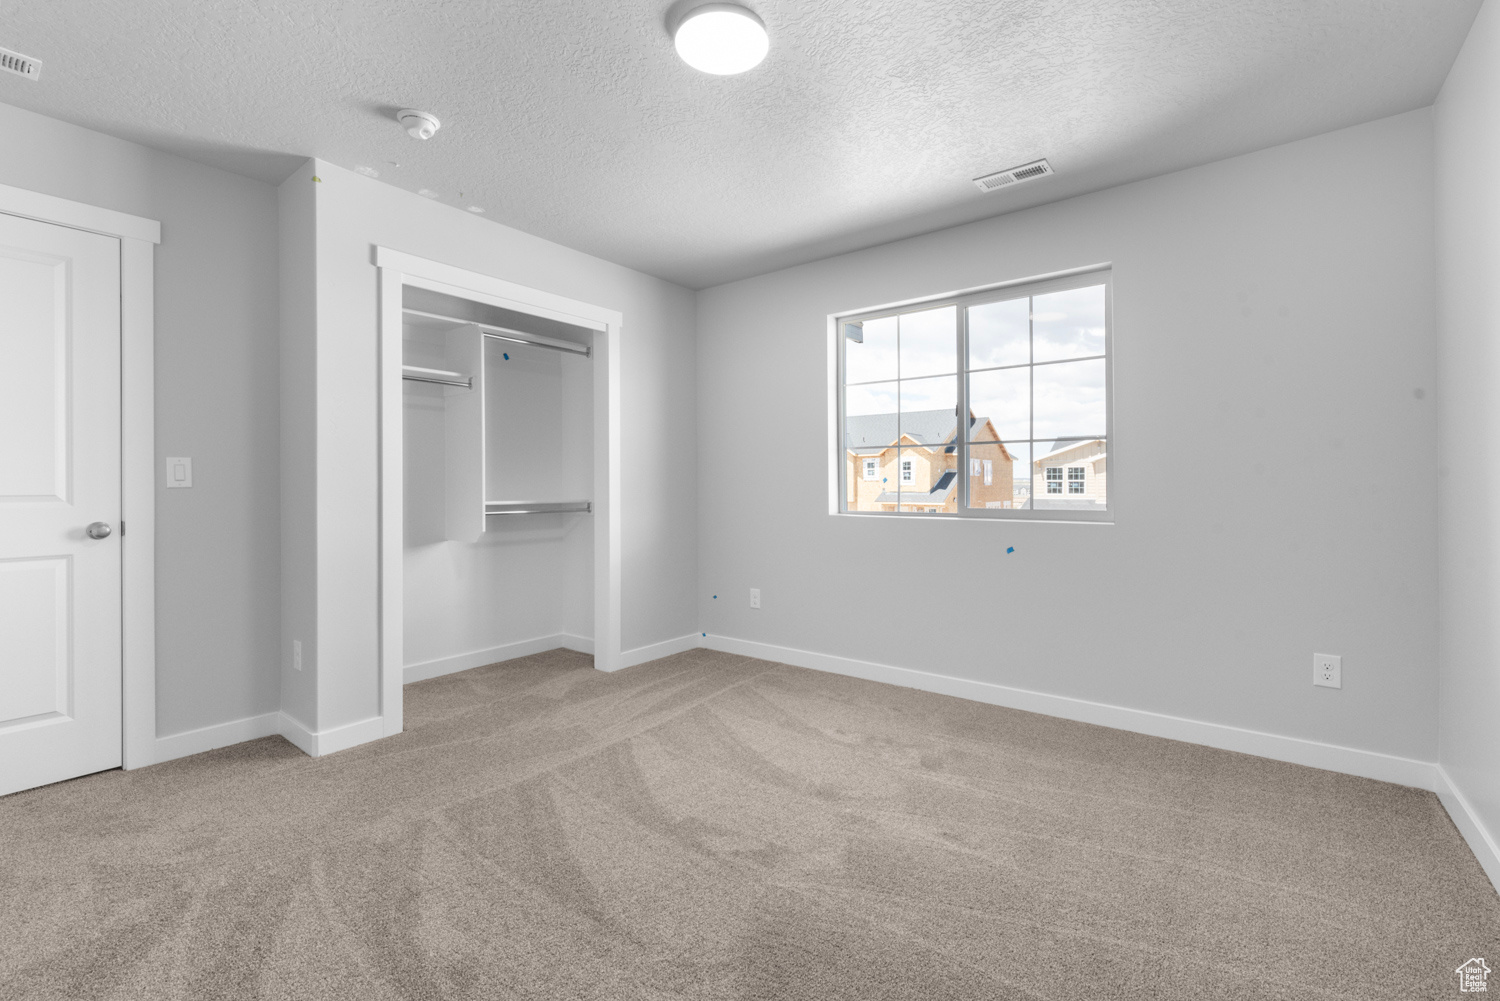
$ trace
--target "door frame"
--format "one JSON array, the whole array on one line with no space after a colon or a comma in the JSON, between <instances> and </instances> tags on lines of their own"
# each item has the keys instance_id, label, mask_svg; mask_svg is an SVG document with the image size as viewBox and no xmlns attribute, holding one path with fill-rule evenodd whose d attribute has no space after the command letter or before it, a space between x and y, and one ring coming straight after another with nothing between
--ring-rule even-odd
<instances>
[{"instance_id":1,"label":"door frame","mask_svg":"<svg viewBox=\"0 0 1500 1001\"><path fill-rule=\"evenodd\" d=\"M116 238L120 243L121 430L122 681L122 765L129 770L154 763L156 735L155 532L154 353L154 247L161 242L161 224L157 221L0 183L0 213Z\"/></svg>"},{"instance_id":2,"label":"door frame","mask_svg":"<svg viewBox=\"0 0 1500 1001\"><path fill-rule=\"evenodd\" d=\"M380 705L384 736L400 733L403 727L404 639L403 617L404 597L404 467L402 363L402 287L411 284L595 330L593 395L594 607L593 655L596 668L610 672L626 666L621 647L621 594L622 590L620 385L623 314L613 310L377 245L373 254L379 277L380 490L379 551L379 675Z\"/></svg>"}]
</instances>

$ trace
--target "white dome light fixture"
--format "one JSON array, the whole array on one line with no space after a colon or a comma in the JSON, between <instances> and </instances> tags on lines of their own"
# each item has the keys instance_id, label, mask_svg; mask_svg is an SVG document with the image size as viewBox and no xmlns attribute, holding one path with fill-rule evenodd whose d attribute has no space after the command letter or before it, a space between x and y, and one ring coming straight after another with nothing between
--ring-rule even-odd
<instances>
[{"instance_id":1,"label":"white dome light fixture","mask_svg":"<svg viewBox=\"0 0 1500 1001\"><path fill-rule=\"evenodd\" d=\"M750 70L763 60L769 50L769 39L763 22L751 11L740 5L727 3L710 3L693 9L679 22L674 33L675 48L680 57L692 67L706 73L723 76L738 74Z\"/></svg>"}]
</instances>

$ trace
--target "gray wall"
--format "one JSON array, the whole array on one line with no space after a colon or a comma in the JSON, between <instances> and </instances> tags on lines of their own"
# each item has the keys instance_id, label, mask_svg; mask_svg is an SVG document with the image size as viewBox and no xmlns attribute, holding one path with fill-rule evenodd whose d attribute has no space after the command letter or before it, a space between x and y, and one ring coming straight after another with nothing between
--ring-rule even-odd
<instances>
[{"instance_id":1,"label":"gray wall","mask_svg":"<svg viewBox=\"0 0 1500 1001\"><path fill-rule=\"evenodd\" d=\"M1500 128L1500 10L1493 1L1483 7L1435 107L1438 193L1437 240L1441 439L1439 587L1441 612L1440 763L1493 837L1500 829L1500 579L1500 361Z\"/></svg>"},{"instance_id":2,"label":"gray wall","mask_svg":"<svg viewBox=\"0 0 1500 1001\"><path fill-rule=\"evenodd\" d=\"M711 633L1417 758L1436 758L1436 378L1431 111L1423 110L1229 160L700 292L698 324L700 622ZM1114 264L1115 394L1110 483L1119 514L1113 526L844 517L829 515L828 314L1104 262ZM1343 654L1343 691L1311 686L1313 651ZM747 588L763 589L764 608L748 608Z\"/></svg>"},{"instance_id":3,"label":"gray wall","mask_svg":"<svg viewBox=\"0 0 1500 1001\"><path fill-rule=\"evenodd\" d=\"M269 185L5 105L0 106L0 183L160 220L164 238L155 255L155 413L158 474L166 454L194 459L194 488L168 491L157 480L157 732L164 736L277 709L276 639L279 629L278 296L276 191Z\"/></svg>"},{"instance_id":4,"label":"gray wall","mask_svg":"<svg viewBox=\"0 0 1500 1001\"><path fill-rule=\"evenodd\" d=\"M315 404L316 312L314 165L310 160L283 182L278 191L280 270L280 446L281 450L280 513L281 618L279 635L280 709L309 729L317 731L316 535L314 520L317 481ZM302 642L302 670L294 668L293 641Z\"/></svg>"}]
</instances>

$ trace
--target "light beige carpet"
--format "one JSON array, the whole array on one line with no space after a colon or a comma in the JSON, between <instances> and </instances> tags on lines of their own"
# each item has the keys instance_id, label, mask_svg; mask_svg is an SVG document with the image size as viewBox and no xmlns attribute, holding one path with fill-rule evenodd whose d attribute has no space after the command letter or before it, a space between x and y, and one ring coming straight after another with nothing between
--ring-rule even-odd
<instances>
[{"instance_id":1,"label":"light beige carpet","mask_svg":"<svg viewBox=\"0 0 1500 1001\"><path fill-rule=\"evenodd\" d=\"M316 760L273 737L131 773L110 772L0 799L0 998L7 999L781 999L1406 999L1459 997L1455 967L1475 955L1500 968L1500 901L1434 796L1412 789L702 650L605 676L585 656L559 651L408 686L405 734Z\"/></svg>"}]
</instances>

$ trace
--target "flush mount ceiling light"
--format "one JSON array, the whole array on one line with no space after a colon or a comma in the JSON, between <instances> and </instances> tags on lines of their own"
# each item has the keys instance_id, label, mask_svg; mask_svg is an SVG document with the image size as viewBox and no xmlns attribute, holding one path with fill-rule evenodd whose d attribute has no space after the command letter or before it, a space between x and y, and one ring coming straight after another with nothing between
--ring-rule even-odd
<instances>
[{"instance_id":1,"label":"flush mount ceiling light","mask_svg":"<svg viewBox=\"0 0 1500 1001\"><path fill-rule=\"evenodd\" d=\"M675 48L681 58L693 68L714 75L732 75L744 72L759 64L768 52L769 40L764 24L753 12L739 5L724 3L711 3L692 9L679 23L674 32Z\"/></svg>"}]
</instances>

